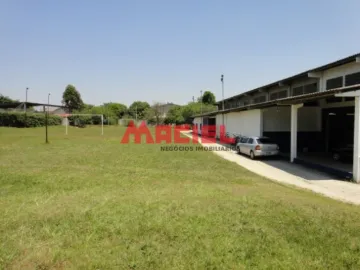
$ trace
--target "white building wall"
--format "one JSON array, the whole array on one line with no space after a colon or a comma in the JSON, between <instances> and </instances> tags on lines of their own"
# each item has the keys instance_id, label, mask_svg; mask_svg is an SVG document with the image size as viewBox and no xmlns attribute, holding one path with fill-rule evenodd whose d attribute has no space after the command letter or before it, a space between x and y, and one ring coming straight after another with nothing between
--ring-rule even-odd
<instances>
[{"instance_id":1,"label":"white building wall","mask_svg":"<svg viewBox=\"0 0 360 270\"><path fill-rule=\"evenodd\" d=\"M289 105L285 107L275 107L263 109L263 132L290 132L291 126L291 110ZM317 107L304 107L299 109L298 114L298 132L306 132L321 131L321 108Z\"/></svg>"},{"instance_id":2,"label":"white building wall","mask_svg":"<svg viewBox=\"0 0 360 270\"><path fill-rule=\"evenodd\" d=\"M225 122L226 132L239 134L247 136L261 136L261 117L262 115L261 110L257 109L258 110L253 110L238 112L236 112L225 114Z\"/></svg>"},{"instance_id":3,"label":"white building wall","mask_svg":"<svg viewBox=\"0 0 360 270\"><path fill-rule=\"evenodd\" d=\"M223 122L222 114L217 114L216 117L216 137L219 138L220 136L220 127L223 123L222 120ZM225 117L224 115L224 119L225 121Z\"/></svg>"},{"instance_id":4,"label":"white building wall","mask_svg":"<svg viewBox=\"0 0 360 270\"><path fill-rule=\"evenodd\" d=\"M263 131L266 132L273 132L290 131L290 122L291 118L290 111L290 106L285 106L287 107L274 107L263 109Z\"/></svg>"}]
</instances>

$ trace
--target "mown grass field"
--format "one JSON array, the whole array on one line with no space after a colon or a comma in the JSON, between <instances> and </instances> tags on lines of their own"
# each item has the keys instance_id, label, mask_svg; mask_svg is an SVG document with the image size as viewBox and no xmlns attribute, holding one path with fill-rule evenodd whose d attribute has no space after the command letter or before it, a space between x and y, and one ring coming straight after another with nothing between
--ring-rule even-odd
<instances>
[{"instance_id":1,"label":"mown grass field","mask_svg":"<svg viewBox=\"0 0 360 270\"><path fill-rule=\"evenodd\" d=\"M118 127L105 127L104 136L100 135L100 128L70 129L69 135L65 136L63 127L49 127L50 144L44 144L44 128L24 129L0 128L0 269L251 269L360 269L360 208L335 201L304 191L271 182L252 173L209 152L160 152L160 145L121 145L120 140L124 130Z\"/></svg>"}]
</instances>

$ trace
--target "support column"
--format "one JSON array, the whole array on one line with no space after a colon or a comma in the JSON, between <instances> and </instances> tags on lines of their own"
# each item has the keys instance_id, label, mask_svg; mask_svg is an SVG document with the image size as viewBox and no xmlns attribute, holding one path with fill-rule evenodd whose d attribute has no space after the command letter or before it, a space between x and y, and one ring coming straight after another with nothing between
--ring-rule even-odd
<instances>
[{"instance_id":1,"label":"support column","mask_svg":"<svg viewBox=\"0 0 360 270\"><path fill-rule=\"evenodd\" d=\"M353 97L355 98L354 115L354 142L353 163L353 180L358 183L360 183L360 130L360 90L354 90L356 91L352 91L339 94L336 94L335 97Z\"/></svg>"},{"instance_id":2,"label":"support column","mask_svg":"<svg viewBox=\"0 0 360 270\"><path fill-rule=\"evenodd\" d=\"M353 178L358 184L360 181L360 131L360 97L356 95L355 99L354 118L354 139L353 168Z\"/></svg>"},{"instance_id":3,"label":"support column","mask_svg":"<svg viewBox=\"0 0 360 270\"><path fill-rule=\"evenodd\" d=\"M290 157L290 161L293 162L294 162L294 160L297 156L297 138L298 118L298 109L302 107L304 105L302 104L294 104L296 105L291 105L291 138Z\"/></svg>"},{"instance_id":4,"label":"support column","mask_svg":"<svg viewBox=\"0 0 360 270\"><path fill-rule=\"evenodd\" d=\"M264 109L260 109L260 132L259 136L263 136L264 124L263 116L264 114Z\"/></svg>"}]
</instances>

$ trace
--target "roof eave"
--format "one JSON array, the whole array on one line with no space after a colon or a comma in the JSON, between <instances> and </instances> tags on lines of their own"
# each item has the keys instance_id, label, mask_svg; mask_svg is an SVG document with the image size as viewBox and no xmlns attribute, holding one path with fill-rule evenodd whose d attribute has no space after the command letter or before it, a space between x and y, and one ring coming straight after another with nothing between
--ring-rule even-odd
<instances>
[{"instance_id":1,"label":"roof eave","mask_svg":"<svg viewBox=\"0 0 360 270\"><path fill-rule=\"evenodd\" d=\"M336 61L316 68L297 74L293 76L289 77L283 79L263 86L258 88L253 89L237 95L224 99L224 101L227 101L236 98L244 96L247 94L249 95L254 93L262 89L268 89L281 83L287 82L293 80L298 79L302 77L308 77L308 74L312 72L317 72L322 71L353 62L360 62L360 53L355 54L342 59ZM216 102L216 106L221 104L223 100Z\"/></svg>"},{"instance_id":2,"label":"roof eave","mask_svg":"<svg viewBox=\"0 0 360 270\"><path fill-rule=\"evenodd\" d=\"M252 104L235 108L224 110L220 110L215 113L218 114L225 114L233 112L243 111L253 109L259 109L279 105L289 105L297 104L308 101L312 101L327 97L332 96L336 94L349 91L360 90L360 84L349 86L338 88L336 88L324 91L307 94L302 95L283 98L256 104ZM204 114L200 115L193 116L196 117L202 117L210 115L208 114Z\"/></svg>"}]
</instances>

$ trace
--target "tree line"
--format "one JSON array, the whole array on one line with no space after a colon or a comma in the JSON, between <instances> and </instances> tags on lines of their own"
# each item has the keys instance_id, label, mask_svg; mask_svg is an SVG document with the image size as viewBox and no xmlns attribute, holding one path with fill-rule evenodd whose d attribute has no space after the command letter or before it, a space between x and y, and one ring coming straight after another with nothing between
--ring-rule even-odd
<instances>
[{"instance_id":1,"label":"tree line","mask_svg":"<svg viewBox=\"0 0 360 270\"><path fill-rule=\"evenodd\" d=\"M198 97L197 101L192 101L185 105L176 105L170 108L166 116L167 117L162 117L162 108L163 104L157 102L151 105L145 101L135 101L128 107L124 104L115 102L105 103L103 105L97 106L86 104L82 101L80 92L72 85L68 85L64 91L62 103L70 112L75 113L102 114L105 116L105 119L111 118L120 119L130 119L145 120L152 124L183 124L192 122L192 116L198 114L216 110L217 108L215 104L216 100L215 95L210 91L205 91L202 97Z\"/></svg>"},{"instance_id":2,"label":"tree line","mask_svg":"<svg viewBox=\"0 0 360 270\"><path fill-rule=\"evenodd\" d=\"M150 105L147 101L135 101L128 107L124 104L116 102L110 102L97 106L84 103L81 95L74 85L68 84L65 89L62 96L62 103L64 107L66 107L69 113L92 114L102 114L107 122L111 121L115 122L119 119L130 119L145 120L152 124L183 124L192 122L192 116L198 114L216 110L218 108L215 106L216 100L214 94L209 91L205 91L202 97L199 97L196 101L194 100L185 105L176 105L170 108L165 118L162 114L163 110L162 108L163 104L159 102ZM0 95L0 103L11 103L16 101L8 97Z\"/></svg>"}]
</instances>

